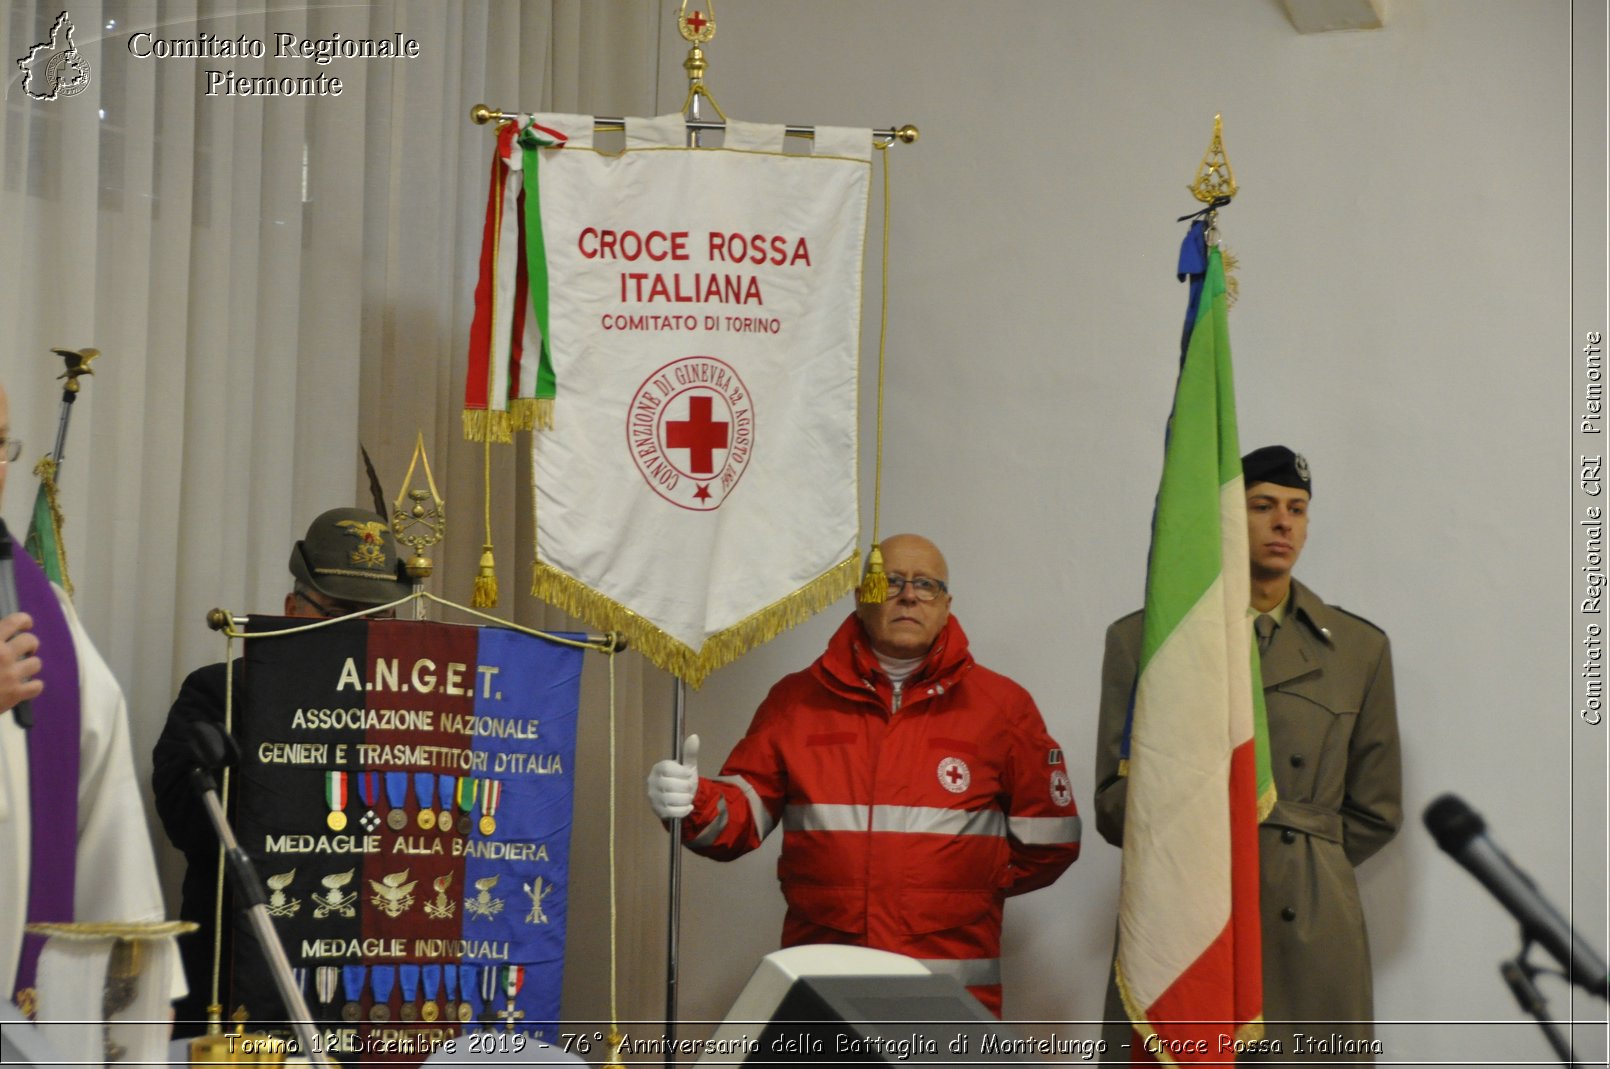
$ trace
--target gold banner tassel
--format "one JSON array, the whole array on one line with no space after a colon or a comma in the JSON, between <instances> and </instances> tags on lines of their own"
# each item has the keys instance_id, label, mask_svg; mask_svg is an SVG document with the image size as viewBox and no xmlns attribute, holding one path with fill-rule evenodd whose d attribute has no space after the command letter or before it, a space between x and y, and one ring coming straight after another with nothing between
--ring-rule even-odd
<instances>
[{"instance_id":1,"label":"gold banner tassel","mask_svg":"<svg viewBox=\"0 0 1610 1069\"><path fill-rule=\"evenodd\" d=\"M868 567L859 587L858 600L866 604L881 604L888 599L888 585L879 544L883 434L883 419L887 318L888 263L890 218L888 152L882 154L883 200L883 244L877 400L874 511L871 548L868 555ZM880 143L876 146L881 151L887 147Z\"/></svg>"},{"instance_id":2,"label":"gold banner tassel","mask_svg":"<svg viewBox=\"0 0 1610 1069\"><path fill-rule=\"evenodd\" d=\"M485 532L486 536L472 592L471 606L475 608L487 608L496 607L498 600L498 588L493 551L491 528L491 501L490 460L491 438L483 439L483 492Z\"/></svg>"}]
</instances>

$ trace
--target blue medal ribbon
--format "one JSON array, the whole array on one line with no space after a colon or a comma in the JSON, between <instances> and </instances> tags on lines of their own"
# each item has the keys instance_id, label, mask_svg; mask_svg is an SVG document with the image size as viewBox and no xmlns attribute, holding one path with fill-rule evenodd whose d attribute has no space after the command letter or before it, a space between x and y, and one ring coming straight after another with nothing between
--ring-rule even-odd
<instances>
[{"instance_id":1,"label":"blue medal ribbon","mask_svg":"<svg viewBox=\"0 0 1610 1069\"><path fill-rule=\"evenodd\" d=\"M418 987L422 968L416 964L403 964L398 967L398 977L404 1001L410 1003L417 1001Z\"/></svg>"},{"instance_id":2,"label":"blue medal ribbon","mask_svg":"<svg viewBox=\"0 0 1610 1069\"><path fill-rule=\"evenodd\" d=\"M376 1004L381 1005L389 1003L391 993L395 985L396 975L396 967L376 965L371 970L371 982Z\"/></svg>"},{"instance_id":3,"label":"blue medal ribbon","mask_svg":"<svg viewBox=\"0 0 1610 1069\"><path fill-rule=\"evenodd\" d=\"M341 967L342 984L347 1001L354 1003L361 1001L367 967L361 965L345 965Z\"/></svg>"},{"instance_id":4,"label":"blue medal ribbon","mask_svg":"<svg viewBox=\"0 0 1610 1069\"><path fill-rule=\"evenodd\" d=\"M385 775L385 780L387 799L391 809L405 809L407 804L408 786L408 774L404 771L387 771Z\"/></svg>"},{"instance_id":5,"label":"blue medal ribbon","mask_svg":"<svg viewBox=\"0 0 1610 1069\"><path fill-rule=\"evenodd\" d=\"M424 992L426 1000L432 1002L436 1001L442 978L442 966L438 963L424 965L421 970ZM449 968L449 977L453 974Z\"/></svg>"},{"instance_id":6,"label":"blue medal ribbon","mask_svg":"<svg viewBox=\"0 0 1610 1069\"><path fill-rule=\"evenodd\" d=\"M459 975L460 967L450 963L440 968L444 983L447 999L453 1002L458 1001Z\"/></svg>"},{"instance_id":7,"label":"blue medal ribbon","mask_svg":"<svg viewBox=\"0 0 1610 1069\"><path fill-rule=\"evenodd\" d=\"M414 776L415 791L421 810L434 808L435 777L433 773L427 772L416 772Z\"/></svg>"},{"instance_id":8,"label":"blue medal ribbon","mask_svg":"<svg viewBox=\"0 0 1610 1069\"><path fill-rule=\"evenodd\" d=\"M477 981L482 968L472 965L459 965L459 972L460 990L464 1001L469 1002L472 1010L472 1020L479 1020L483 1009L483 1002L480 995Z\"/></svg>"}]
</instances>

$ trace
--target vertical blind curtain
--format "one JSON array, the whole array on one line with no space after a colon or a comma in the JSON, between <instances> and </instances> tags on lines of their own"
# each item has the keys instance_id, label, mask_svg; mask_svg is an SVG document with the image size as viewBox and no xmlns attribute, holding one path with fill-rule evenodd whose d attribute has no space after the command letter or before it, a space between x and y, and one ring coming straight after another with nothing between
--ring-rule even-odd
<instances>
[{"instance_id":1,"label":"vertical blind curtain","mask_svg":"<svg viewBox=\"0 0 1610 1069\"><path fill-rule=\"evenodd\" d=\"M13 432L27 447L9 475L3 515L20 535L33 497L32 467L56 436L59 360L49 349L94 346L103 352L75 410L61 482L78 612L128 694L137 764L144 776L163 715L186 671L221 656L221 642L202 623L207 609L276 611L288 587L288 549L320 510L370 502L358 449L364 443L394 498L417 431L422 432L449 505L450 543L435 550L434 592L466 604L480 548L481 446L461 440L459 412L491 132L467 121L472 104L617 114L653 113L662 15L653 0L243 4L172 0L129 4L75 0L68 11L90 84L74 97L35 102L23 93L15 59L50 36L60 0L13 0L0 13L0 56L7 66L0 134L0 377L10 394ZM505 446L493 456L493 530L507 593L499 612L536 627L566 624L523 593L530 560L529 461ZM313 61L273 58L278 33L304 38L417 38L418 59ZM635 723L646 704L653 725L668 702L668 684L630 663L620 673L624 735L658 752L669 733ZM209 69L253 76L338 76L340 96L207 96ZM265 58L138 58L128 47L133 33L168 42L241 36L264 41ZM604 842L605 784L578 787L578 829ZM606 953L603 924L572 941L595 969L574 983L599 985ZM584 706L605 708L608 675L595 663L584 682ZM606 725L601 718L581 738L603 768ZM585 880L603 894L602 851Z\"/></svg>"}]
</instances>

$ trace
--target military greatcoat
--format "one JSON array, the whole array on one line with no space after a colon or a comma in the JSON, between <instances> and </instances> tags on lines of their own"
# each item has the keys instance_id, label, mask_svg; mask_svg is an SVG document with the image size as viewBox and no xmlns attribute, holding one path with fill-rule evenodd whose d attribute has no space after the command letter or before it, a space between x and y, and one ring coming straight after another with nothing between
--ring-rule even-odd
<instances>
[{"instance_id":1,"label":"military greatcoat","mask_svg":"<svg viewBox=\"0 0 1610 1069\"><path fill-rule=\"evenodd\" d=\"M1260 828L1265 1037L1282 1043L1270 1061L1366 1062L1373 1037L1371 968L1363 914L1353 869L1391 839L1401 824L1401 763L1388 636L1372 624L1325 602L1294 580L1285 618L1261 659L1277 803ZM1142 642L1142 616L1138 611L1115 622L1107 631L1097 751L1095 806L1098 831L1108 842L1122 847L1127 780L1118 775L1122 735ZM1125 1020L1115 985L1109 984L1107 1020ZM1127 1027L1108 1025L1109 1053L1128 1038Z\"/></svg>"}]
</instances>

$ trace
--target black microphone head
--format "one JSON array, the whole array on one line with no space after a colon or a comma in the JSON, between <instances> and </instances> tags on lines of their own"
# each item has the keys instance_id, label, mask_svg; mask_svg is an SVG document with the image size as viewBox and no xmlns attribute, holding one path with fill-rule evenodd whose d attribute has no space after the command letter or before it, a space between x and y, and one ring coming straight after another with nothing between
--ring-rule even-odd
<instances>
[{"instance_id":1,"label":"black microphone head","mask_svg":"<svg viewBox=\"0 0 1610 1069\"><path fill-rule=\"evenodd\" d=\"M1434 800L1426 809L1423 816L1424 823L1442 850L1454 854L1464 848L1472 839L1485 833L1485 824L1481 816L1456 795L1447 793Z\"/></svg>"},{"instance_id":2,"label":"black microphone head","mask_svg":"<svg viewBox=\"0 0 1610 1069\"><path fill-rule=\"evenodd\" d=\"M217 725L203 721L197 721L190 725L190 748L200 767L209 771L237 763L239 758L239 751L234 739Z\"/></svg>"}]
</instances>

